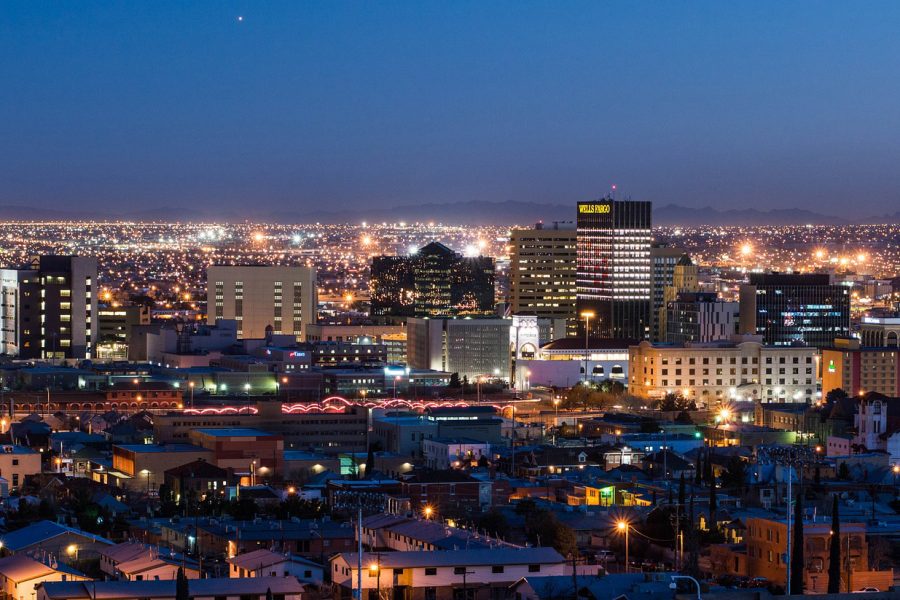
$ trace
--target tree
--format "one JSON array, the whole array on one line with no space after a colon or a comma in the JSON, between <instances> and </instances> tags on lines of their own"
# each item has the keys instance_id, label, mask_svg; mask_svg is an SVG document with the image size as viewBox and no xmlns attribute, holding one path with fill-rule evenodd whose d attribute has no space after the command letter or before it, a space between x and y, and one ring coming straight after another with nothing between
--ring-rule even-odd
<instances>
[{"instance_id":1,"label":"tree","mask_svg":"<svg viewBox=\"0 0 900 600\"><path fill-rule=\"evenodd\" d=\"M825 397L827 402L831 403L848 398L848 394L843 389L839 388L835 388L827 393Z\"/></svg>"},{"instance_id":2,"label":"tree","mask_svg":"<svg viewBox=\"0 0 900 600\"><path fill-rule=\"evenodd\" d=\"M850 480L851 476L849 468L846 462L842 462L839 467L837 475L838 479L843 480Z\"/></svg>"},{"instance_id":3,"label":"tree","mask_svg":"<svg viewBox=\"0 0 900 600\"><path fill-rule=\"evenodd\" d=\"M838 500L837 495L833 495L832 520L828 572L828 582L827 593L834 594L840 593L841 552L840 549L840 524Z\"/></svg>"},{"instance_id":4,"label":"tree","mask_svg":"<svg viewBox=\"0 0 900 600\"><path fill-rule=\"evenodd\" d=\"M573 530L567 526L559 522L555 515L547 511L540 510L532 517L531 532L532 542L546 547L551 546L564 556L574 556L577 552L577 541Z\"/></svg>"},{"instance_id":5,"label":"tree","mask_svg":"<svg viewBox=\"0 0 900 600\"><path fill-rule=\"evenodd\" d=\"M710 487L709 504L709 530L712 532L718 532L718 523L716 515L717 511L717 500L715 483L713 482Z\"/></svg>"},{"instance_id":6,"label":"tree","mask_svg":"<svg viewBox=\"0 0 900 600\"><path fill-rule=\"evenodd\" d=\"M458 372L453 372L449 379L448 386L446 386L450 389L457 389L461 388L461 383Z\"/></svg>"},{"instance_id":7,"label":"tree","mask_svg":"<svg viewBox=\"0 0 900 600\"><path fill-rule=\"evenodd\" d=\"M505 533L509 530L509 525L505 516L499 511L495 509L491 510L481 515L476 522L476 529L480 529L489 535L495 537Z\"/></svg>"},{"instance_id":8,"label":"tree","mask_svg":"<svg viewBox=\"0 0 900 600\"><path fill-rule=\"evenodd\" d=\"M685 497L686 487L684 473L682 471L679 482L678 499L678 504L683 507L685 503L686 495Z\"/></svg>"},{"instance_id":9,"label":"tree","mask_svg":"<svg viewBox=\"0 0 900 600\"><path fill-rule=\"evenodd\" d=\"M266 600L274 600L274 597L272 592L270 588L267 588L266 596Z\"/></svg>"},{"instance_id":10,"label":"tree","mask_svg":"<svg viewBox=\"0 0 900 600\"><path fill-rule=\"evenodd\" d=\"M702 464L702 453L698 451L695 460L694 485L699 486L701 482Z\"/></svg>"},{"instance_id":11,"label":"tree","mask_svg":"<svg viewBox=\"0 0 900 600\"><path fill-rule=\"evenodd\" d=\"M177 572L176 581L175 600L190 600L188 580L184 573L183 569L179 567Z\"/></svg>"},{"instance_id":12,"label":"tree","mask_svg":"<svg viewBox=\"0 0 900 600\"><path fill-rule=\"evenodd\" d=\"M802 494L798 494L796 498L794 513L793 534L791 562L791 571L790 586L791 594L796 594L800 595L804 594L805 574L803 520Z\"/></svg>"},{"instance_id":13,"label":"tree","mask_svg":"<svg viewBox=\"0 0 900 600\"><path fill-rule=\"evenodd\" d=\"M686 533L686 538L688 553L688 560L684 569L686 574L694 577L698 577L700 573L699 564L699 538L697 529L694 525L694 498L692 494L690 501L689 523Z\"/></svg>"},{"instance_id":14,"label":"tree","mask_svg":"<svg viewBox=\"0 0 900 600\"><path fill-rule=\"evenodd\" d=\"M675 422L679 424L686 424L690 425L694 424L693 420L687 411L682 410L676 417Z\"/></svg>"},{"instance_id":15,"label":"tree","mask_svg":"<svg viewBox=\"0 0 900 600\"><path fill-rule=\"evenodd\" d=\"M714 480L712 460L712 455L710 451L707 451L704 466L705 468L703 476L704 480L707 485L714 486L715 481Z\"/></svg>"},{"instance_id":16,"label":"tree","mask_svg":"<svg viewBox=\"0 0 900 600\"><path fill-rule=\"evenodd\" d=\"M721 478L723 488L730 490L742 490L745 484L746 470L746 464L739 456L735 455L730 458L725 470L722 474Z\"/></svg>"}]
</instances>

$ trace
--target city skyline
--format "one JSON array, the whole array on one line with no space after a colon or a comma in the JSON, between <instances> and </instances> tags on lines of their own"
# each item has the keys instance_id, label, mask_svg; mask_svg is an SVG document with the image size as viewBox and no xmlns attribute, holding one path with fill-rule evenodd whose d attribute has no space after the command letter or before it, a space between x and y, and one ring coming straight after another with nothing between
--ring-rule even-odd
<instances>
[{"instance_id":1,"label":"city skyline","mask_svg":"<svg viewBox=\"0 0 900 600\"><path fill-rule=\"evenodd\" d=\"M76 7L23 2L5 4L0 15L0 53L17 58L2 67L8 93L0 94L0 108L7 116L0 139L0 205L113 214L160 210L228 214L247 217L279 213L309 214L325 206L351 214L369 206L383 209L427 203L524 202L559 206L599 198L616 185L622 194L662 206L673 203L692 208L798 208L853 220L895 213L899 180L891 167L900 155L900 144L892 134L899 91L890 72L900 49L891 29L900 9L892 3L870 4L864 12L836 2L729 6L701 2L678 8L662 3L569 5L456 3L452 6L366 5L157 3L136 7L98 2Z\"/></svg>"}]
</instances>

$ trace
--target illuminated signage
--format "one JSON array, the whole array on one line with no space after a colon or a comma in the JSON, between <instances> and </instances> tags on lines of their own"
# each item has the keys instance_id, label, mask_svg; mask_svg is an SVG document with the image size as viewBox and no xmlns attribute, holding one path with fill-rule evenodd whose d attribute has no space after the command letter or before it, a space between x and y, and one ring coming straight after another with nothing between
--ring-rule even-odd
<instances>
[{"instance_id":1,"label":"illuminated signage","mask_svg":"<svg viewBox=\"0 0 900 600\"><path fill-rule=\"evenodd\" d=\"M834 373L836 372L836 368L835 364L833 360L830 360L829 363L828 368L828 372L830 373Z\"/></svg>"},{"instance_id":2,"label":"illuminated signage","mask_svg":"<svg viewBox=\"0 0 900 600\"><path fill-rule=\"evenodd\" d=\"M578 207L579 214L607 214L611 213L612 206L609 202L604 204L579 204Z\"/></svg>"}]
</instances>

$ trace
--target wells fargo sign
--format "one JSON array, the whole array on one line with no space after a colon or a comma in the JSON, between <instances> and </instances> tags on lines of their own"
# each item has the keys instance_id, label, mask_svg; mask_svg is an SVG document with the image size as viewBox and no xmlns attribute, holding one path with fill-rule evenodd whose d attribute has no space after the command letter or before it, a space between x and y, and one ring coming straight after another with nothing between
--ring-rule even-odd
<instances>
[{"instance_id":1,"label":"wells fargo sign","mask_svg":"<svg viewBox=\"0 0 900 600\"><path fill-rule=\"evenodd\" d=\"M578 204L578 210L579 214L607 214L611 213L611 204L607 203L605 204Z\"/></svg>"}]
</instances>

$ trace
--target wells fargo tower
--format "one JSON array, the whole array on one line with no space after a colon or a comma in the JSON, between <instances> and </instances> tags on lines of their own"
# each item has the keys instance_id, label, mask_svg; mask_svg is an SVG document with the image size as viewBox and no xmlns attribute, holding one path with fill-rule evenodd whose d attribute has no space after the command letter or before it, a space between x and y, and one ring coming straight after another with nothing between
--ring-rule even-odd
<instances>
[{"instance_id":1,"label":"wells fargo tower","mask_svg":"<svg viewBox=\"0 0 900 600\"><path fill-rule=\"evenodd\" d=\"M601 200L577 203L577 247L576 254L577 276L577 312L580 332L584 334L586 326L591 336L610 338L644 339L649 336L651 321L651 293L652 285L651 262L651 201L622 201L606 198Z\"/></svg>"}]
</instances>

